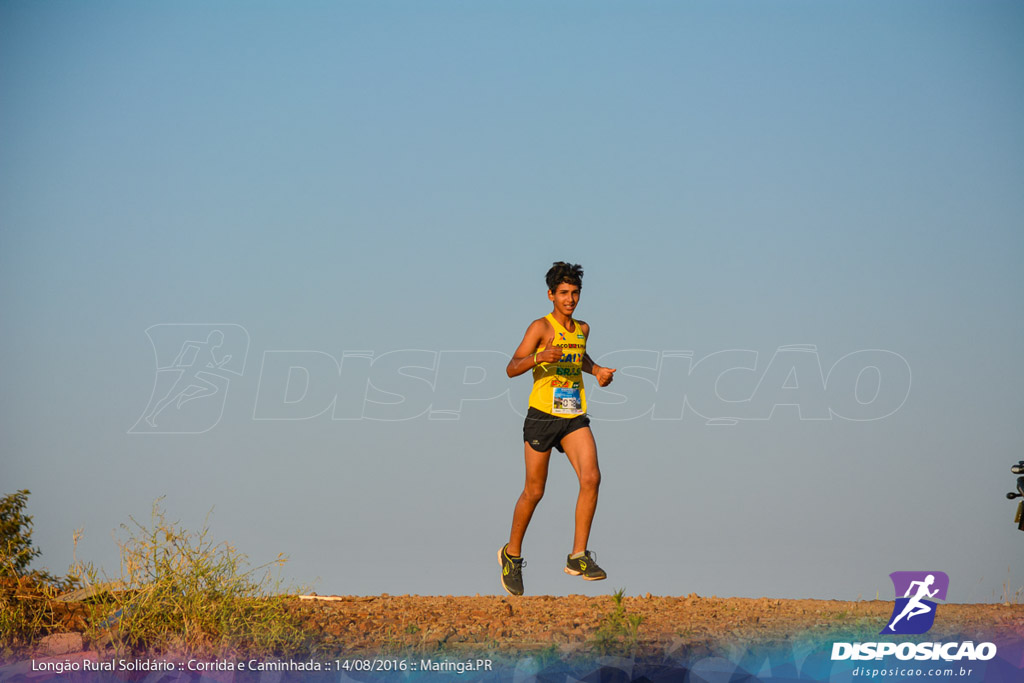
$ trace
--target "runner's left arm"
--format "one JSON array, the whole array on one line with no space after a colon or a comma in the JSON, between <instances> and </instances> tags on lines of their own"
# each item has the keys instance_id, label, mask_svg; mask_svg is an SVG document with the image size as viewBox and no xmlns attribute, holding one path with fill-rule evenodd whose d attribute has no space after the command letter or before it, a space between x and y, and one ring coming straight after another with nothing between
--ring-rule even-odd
<instances>
[{"instance_id":1,"label":"runner's left arm","mask_svg":"<svg viewBox=\"0 0 1024 683\"><path fill-rule=\"evenodd\" d=\"M587 373L594 375L597 379L599 386L604 387L611 383L616 369L607 368L596 364L589 355L589 353L585 353L582 362L582 370ZM581 323L584 335L589 339L590 327L585 323Z\"/></svg>"}]
</instances>

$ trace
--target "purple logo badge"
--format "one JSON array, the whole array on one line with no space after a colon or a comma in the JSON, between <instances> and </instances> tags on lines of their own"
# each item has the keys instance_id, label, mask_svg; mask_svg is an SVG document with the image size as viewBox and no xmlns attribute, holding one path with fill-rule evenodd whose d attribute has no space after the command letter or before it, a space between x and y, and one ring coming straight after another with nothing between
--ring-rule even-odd
<instances>
[{"instance_id":1,"label":"purple logo badge","mask_svg":"<svg viewBox=\"0 0 1024 683\"><path fill-rule=\"evenodd\" d=\"M945 601L950 578L942 571L901 571L891 573L890 577L893 583L896 597L893 612L888 624L880 633L885 634L922 634L928 631L934 623L936 604L932 598Z\"/></svg>"}]
</instances>

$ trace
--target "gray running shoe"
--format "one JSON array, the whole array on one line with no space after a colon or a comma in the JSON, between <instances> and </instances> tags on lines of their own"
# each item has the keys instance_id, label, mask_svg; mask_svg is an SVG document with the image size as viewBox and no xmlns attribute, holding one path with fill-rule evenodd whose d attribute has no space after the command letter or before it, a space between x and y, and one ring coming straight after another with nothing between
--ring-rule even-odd
<instances>
[{"instance_id":1,"label":"gray running shoe","mask_svg":"<svg viewBox=\"0 0 1024 683\"><path fill-rule=\"evenodd\" d=\"M596 560L596 554L589 550L586 550L584 556L573 560L571 556L567 556L567 564L564 569L565 573L576 576L580 576L587 581L600 580L607 578L606 572L597 565Z\"/></svg>"},{"instance_id":2,"label":"gray running shoe","mask_svg":"<svg viewBox=\"0 0 1024 683\"><path fill-rule=\"evenodd\" d=\"M499 550L498 558L502 568L502 574L501 579L503 587L510 595L519 596L523 595L524 589L522 577L522 568L526 565L526 561L520 557L516 558L509 555L506 550L507 544Z\"/></svg>"}]
</instances>

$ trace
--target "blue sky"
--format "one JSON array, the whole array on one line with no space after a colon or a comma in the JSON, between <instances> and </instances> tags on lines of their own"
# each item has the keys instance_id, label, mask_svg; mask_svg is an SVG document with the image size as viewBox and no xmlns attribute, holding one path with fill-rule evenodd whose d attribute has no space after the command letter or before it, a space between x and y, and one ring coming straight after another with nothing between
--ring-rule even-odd
<instances>
[{"instance_id":1,"label":"blue sky","mask_svg":"<svg viewBox=\"0 0 1024 683\"><path fill-rule=\"evenodd\" d=\"M524 544L528 593L611 592L830 598L889 597L892 570L947 571L952 601L990 601L1024 585L1009 466L1022 456L1024 169L1023 10L1015 3L254 3L4 3L0 7L0 349L6 362L0 401L3 491L27 488L46 565L61 570L71 561L71 530L85 528L77 554L116 570L115 528L130 515L143 519L160 495L170 517L196 528L212 507L212 532L262 562L286 552L288 578L323 593L500 593L494 554L506 537L522 478L521 421L529 386L501 372L529 322L550 310L542 277L553 260L582 263L586 272L579 316L593 326L589 351L621 364L616 393L589 393L604 480L591 545L611 577L604 585L573 582L560 571L570 540L576 478L555 452L548 488ZM132 432L171 376L166 355L214 329L240 333L226 344L244 364L168 429L203 433ZM750 363L721 377L675 365L684 350L696 361ZM356 359L333 377L329 364L357 350L375 359L368 394ZM333 419L357 404L386 419ZM462 385L461 363L481 368L482 385ZM279 369L302 365L288 394ZM800 357L777 351L794 344L814 351ZM651 419L678 403L680 419ZM458 420L429 413L454 406ZM704 418L739 416L731 426Z\"/></svg>"}]
</instances>

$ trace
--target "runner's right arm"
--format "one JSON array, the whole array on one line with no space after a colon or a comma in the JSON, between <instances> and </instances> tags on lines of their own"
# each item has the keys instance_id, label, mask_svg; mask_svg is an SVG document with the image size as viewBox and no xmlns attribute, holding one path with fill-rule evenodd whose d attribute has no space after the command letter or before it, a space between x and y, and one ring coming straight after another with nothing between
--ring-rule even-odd
<instances>
[{"instance_id":1,"label":"runner's right arm","mask_svg":"<svg viewBox=\"0 0 1024 683\"><path fill-rule=\"evenodd\" d=\"M561 358L562 352L560 348L553 346L554 334L548 328L550 327L544 319L537 319L529 326L522 341L516 350L506 368L507 374L510 378L526 373L540 363L556 362ZM547 344L543 343L547 337ZM538 350L543 346L544 350Z\"/></svg>"}]
</instances>

